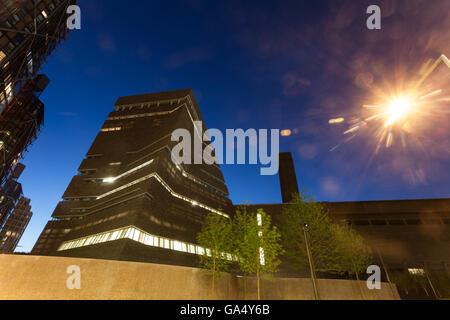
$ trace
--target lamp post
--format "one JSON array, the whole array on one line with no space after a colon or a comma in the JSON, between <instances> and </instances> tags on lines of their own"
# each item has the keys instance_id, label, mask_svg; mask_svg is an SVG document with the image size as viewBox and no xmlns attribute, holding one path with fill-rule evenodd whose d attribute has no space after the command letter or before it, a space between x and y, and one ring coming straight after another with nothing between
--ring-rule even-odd
<instances>
[{"instance_id":1,"label":"lamp post","mask_svg":"<svg viewBox=\"0 0 450 320\"><path fill-rule=\"evenodd\" d=\"M308 224L304 224L303 227L305 242L307 253L310 268L312 283L313 283L313 287L315 298L317 301L319 298L318 291L317 291L315 274L313 265L312 258L310 251L308 239L307 234L308 231L309 233Z\"/></svg>"}]
</instances>

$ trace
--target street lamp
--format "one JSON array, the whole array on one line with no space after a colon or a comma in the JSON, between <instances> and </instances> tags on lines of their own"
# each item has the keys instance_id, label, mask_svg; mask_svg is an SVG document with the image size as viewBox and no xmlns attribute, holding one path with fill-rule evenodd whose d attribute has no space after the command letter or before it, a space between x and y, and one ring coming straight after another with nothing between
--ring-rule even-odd
<instances>
[{"instance_id":1,"label":"street lamp","mask_svg":"<svg viewBox=\"0 0 450 320\"><path fill-rule=\"evenodd\" d=\"M316 279L313 265L312 258L310 251L308 239L307 234L308 231L309 233L309 228L308 224L304 223L303 227L305 242L307 253L310 269L314 292L315 298L317 301L319 298L319 297L316 285Z\"/></svg>"}]
</instances>

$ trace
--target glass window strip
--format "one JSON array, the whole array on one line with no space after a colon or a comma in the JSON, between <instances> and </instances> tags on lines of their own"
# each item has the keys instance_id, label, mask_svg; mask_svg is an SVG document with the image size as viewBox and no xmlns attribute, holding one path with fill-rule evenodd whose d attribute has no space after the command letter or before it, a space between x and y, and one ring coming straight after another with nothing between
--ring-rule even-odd
<instances>
[{"instance_id":1,"label":"glass window strip","mask_svg":"<svg viewBox=\"0 0 450 320\"><path fill-rule=\"evenodd\" d=\"M199 255L204 255L206 250L207 256L211 256L211 251L200 246L177 240L169 239L152 235L133 226L130 226L116 230L88 236L83 238L65 242L58 248L58 251L63 251L86 246L127 238L145 245L162 248L170 250L182 252ZM223 253L222 256L228 260L236 260L235 257L228 253Z\"/></svg>"}]
</instances>

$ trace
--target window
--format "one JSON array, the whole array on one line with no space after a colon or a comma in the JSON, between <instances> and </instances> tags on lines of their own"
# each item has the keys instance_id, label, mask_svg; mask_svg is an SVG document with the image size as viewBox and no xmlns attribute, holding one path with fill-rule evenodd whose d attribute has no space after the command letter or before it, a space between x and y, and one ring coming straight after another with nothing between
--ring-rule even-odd
<instances>
[{"instance_id":1,"label":"window","mask_svg":"<svg viewBox=\"0 0 450 320\"><path fill-rule=\"evenodd\" d=\"M1 49L0 52L0 62L4 60L3 59L7 56L6 55Z\"/></svg>"},{"instance_id":2,"label":"window","mask_svg":"<svg viewBox=\"0 0 450 320\"><path fill-rule=\"evenodd\" d=\"M163 239L164 243L163 241L164 245L165 250L166 249L170 249L170 241L167 239Z\"/></svg>"},{"instance_id":3,"label":"window","mask_svg":"<svg viewBox=\"0 0 450 320\"><path fill-rule=\"evenodd\" d=\"M408 268L408 272L411 274L416 275L423 275L425 274L424 269L418 268Z\"/></svg>"},{"instance_id":4,"label":"window","mask_svg":"<svg viewBox=\"0 0 450 320\"><path fill-rule=\"evenodd\" d=\"M135 241L139 241L139 240L141 233L139 230L135 230L134 233L133 240Z\"/></svg>"},{"instance_id":5,"label":"window","mask_svg":"<svg viewBox=\"0 0 450 320\"><path fill-rule=\"evenodd\" d=\"M103 132L120 131L122 130L122 128L120 125L119 127L103 128L100 130Z\"/></svg>"},{"instance_id":6,"label":"window","mask_svg":"<svg viewBox=\"0 0 450 320\"><path fill-rule=\"evenodd\" d=\"M103 155L101 154L98 154L94 155L88 155L87 154L86 159L98 159L103 157Z\"/></svg>"}]
</instances>

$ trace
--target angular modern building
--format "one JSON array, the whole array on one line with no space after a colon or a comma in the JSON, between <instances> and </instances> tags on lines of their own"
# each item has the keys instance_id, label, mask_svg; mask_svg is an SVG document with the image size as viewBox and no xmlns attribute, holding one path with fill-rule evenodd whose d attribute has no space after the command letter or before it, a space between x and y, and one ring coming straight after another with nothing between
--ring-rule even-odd
<instances>
[{"instance_id":1,"label":"angular modern building","mask_svg":"<svg viewBox=\"0 0 450 320\"><path fill-rule=\"evenodd\" d=\"M74 176L52 216L32 250L34 255L51 255L136 261L183 265L197 265L197 256L204 250L196 245L196 236L206 215L211 212L221 215L231 216L234 210L219 166L206 164L176 165L171 159L171 149L177 142L171 141L171 134L176 129L187 129L193 137L197 134L194 122L203 120L192 90L180 90L119 98L115 104L115 111L111 112L78 169L79 174Z\"/></svg>"},{"instance_id":2,"label":"angular modern building","mask_svg":"<svg viewBox=\"0 0 450 320\"><path fill-rule=\"evenodd\" d=\"M187 129L194 137L197 133L194 122L203 120L192 90L187 89L119 98L78 169L79 174L74 176L52 216L42 232L31 253L35 255L66 256L194 266L198 266L198 256L204 250L196 244L196 237L208 212L231 217L236 208L228 198L228 192L219 165L175 165L171 158L171 150L177 142L171 141L171 134L176 129ZM420 272L431 270L450 270L450 199L339 202L324 202L333 221L349 223L360 233L373 252L373 261L385 270L393 271ZM280 153L279 164L282 204L248 204L249 213L261 208L272 216L274 224L278 224L283 210L290 203L292 194L299 191L293 159L291 153ZM309 276L309 270L293 270L283 263L280 274L284 276Z\"/></svg>"},{"instance_id":3,"label":"angular modern building","mask_svg":"<svg viewBox=\"0 0 450 320\"><path fill-rule=\"evenodd\" d=\"M18 201L12 213L8 218L3 228L0 232L0 253L13 253L17 246L28 224L31 219L32 215L30 203L30 199L25 198L21 197Z\"/></svg>"}]
</instances>

